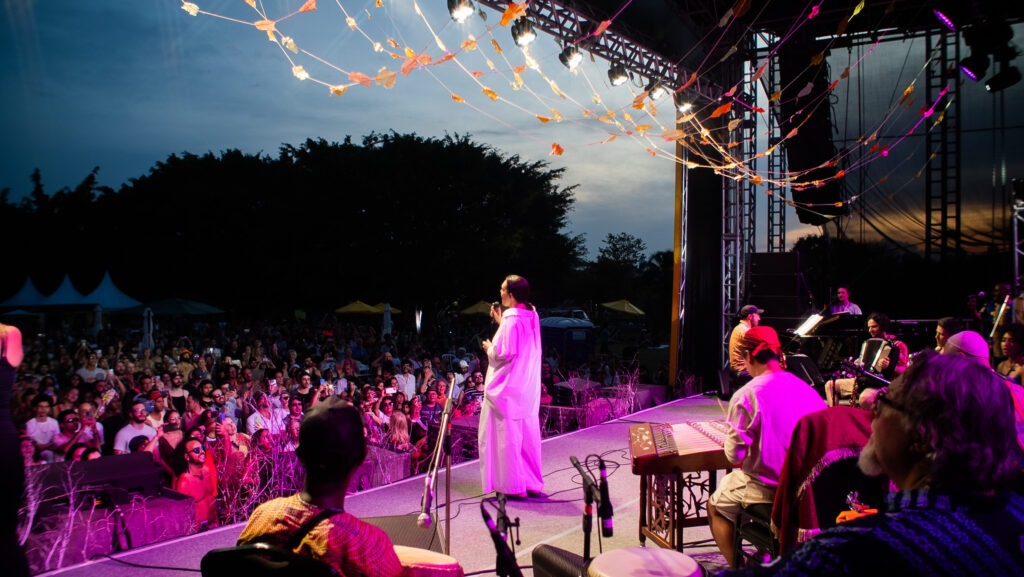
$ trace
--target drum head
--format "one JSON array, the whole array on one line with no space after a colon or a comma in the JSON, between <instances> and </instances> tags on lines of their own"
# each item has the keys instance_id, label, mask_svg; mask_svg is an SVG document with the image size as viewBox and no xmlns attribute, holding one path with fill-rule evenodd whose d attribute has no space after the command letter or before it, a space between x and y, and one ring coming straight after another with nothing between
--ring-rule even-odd
<instances>
[{"instance_id":1,"label":"drum head","mask_svg":"<svg viewBox=\"0 0 1024 577\"><path fill-rule=\"evenodd\" d=\"M629 547L604 552L591 560L586 571L588 577L700 577L706 574L703 568L693 558L674 550L655 547Z\"/></svg>"},{"instance_id":2,"label":"drum head","mask_svg":"<svg viewBox=\"0 0 1024 577\"><path fill-rule=\"evenodd\" d=\"M435 551L399 545L395 545L394 549L402 566L405 570L405 577L464 577L464 571L458 561L452 557Z\"/></svg>"}]
</instances>

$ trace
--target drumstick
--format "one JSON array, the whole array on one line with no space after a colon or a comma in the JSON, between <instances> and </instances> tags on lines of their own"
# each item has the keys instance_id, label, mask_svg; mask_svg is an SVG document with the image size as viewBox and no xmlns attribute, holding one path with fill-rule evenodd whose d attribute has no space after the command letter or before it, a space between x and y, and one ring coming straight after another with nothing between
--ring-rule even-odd
<instances>
[{"instance_id":1,"label":"drumstick","mask_svg":"<svg viewBox=\"0 0 1024 577\"><path fill-rule=\"evenodd\" d=\"M728 416L726 408L723 404L721 400L721 399L716 396L716 400L721 410L723 415L726 419L727 421L728 417Z\"/></svg>"}]
</instances>

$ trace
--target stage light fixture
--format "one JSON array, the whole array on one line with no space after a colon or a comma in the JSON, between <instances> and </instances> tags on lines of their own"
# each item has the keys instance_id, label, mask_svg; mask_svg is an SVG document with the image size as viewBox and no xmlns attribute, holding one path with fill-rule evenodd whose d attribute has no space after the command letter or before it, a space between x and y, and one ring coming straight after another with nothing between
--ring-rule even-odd
<instances>
[{"instance_id":1,"label":"stage light fixture","mask_svg":"<svg viewBox=\"0 0 1024 577\"><path fill-rule=\"evenodd\" d=\"M570 70L574 70L582 62L583 57L579 50L574 45L570 45L565 47L559 55L559 61Z\"/></svg>"},{"instance_id":2,"label":"stage light fixture","mask_svg":"<svg viewBox=\"0 0 1024 577\"><path fill-rule=\"evenodd\" d=\"M977 82L980 78L984 76L988 69L990 64L988 55L982 54L977 54L973 52L970 56L961 60L959 64L960 71L971 80Z\"/></svg>"},{"instance_id":3,"label":"stage light fixture","mask_svg":"<svg viewBox=\"0 0 1024 577\"><path fill-rule=\"evenodd\" d=\"M630 79L630 75L621 63L613 63L608 72L609 83L610 82L612 86L619 86L625 83Z\"/></svg>"},{"instance_id":4,"label":"stage light fixture","mask_svg":"<svg viewBox=\"0 0 1024 577\"><path fill-rule=\"evenodd\" d=\"M999 71L987 80L985 84L986 90L991 93L999 92L1016 84L1021 81L1022 77L1020 70L1015 66L1010 65L1008 61L1000 62Z\"/></svg>"},{"instance_id":5,"label":"stage light fixture","mask_svg":"<svg viewBox=\"0 0 1024 577\"><path fill-rule=\"evenodd\" d=\"M945 13L942 9L938 8L933 8L932 11L935 16L939 21L942 24L948 29L953 32L957 31L956 25L951 17Z\"/></svg>"},{"instance_id":6,"label":"stage light fixture","mask_svg":"<svg viewBox=\"0 0 1024 577\"><path fill-rule=\"evenodd\" d=\"M675 97L675 104L678 112L684 114L688 112L693 108L693 104L684 98L680 93L676 93L674 99Z\"/></svg>"},{"instance_id":7,"label":"stage light fixture","mask_svg":"<svg viewBox=\"0 0 1024 577\"><path fill-rule=\"evenodd\" d=\"M530 45L536 39L537 35L531 22L524 17L516 20L511 27L511 33L514 41L517 46L524 48Z\"/></svg>"},{"instance_id":8,"label":"stage light fixture","mask_svg":"<svg viewBox=\"0 0 1024 577\"><path fill-rule=\"evenodd\" d=\"M447 0L448 7L451 18L458 23L463 23L474 13L474 6L471 0Z\"/></svg>"},{"instance_id":9,"label":"stage light fixture","mask_svg":"<svg viewBox=\"0 0 1024 577\"><path fill-rule=\"evenodd\" d=\"M652 101L656 101L665 96L668 92L667 88L660 82L652 78L645 89L647 92L649 97Z\"/></svg>"}]
</instances>

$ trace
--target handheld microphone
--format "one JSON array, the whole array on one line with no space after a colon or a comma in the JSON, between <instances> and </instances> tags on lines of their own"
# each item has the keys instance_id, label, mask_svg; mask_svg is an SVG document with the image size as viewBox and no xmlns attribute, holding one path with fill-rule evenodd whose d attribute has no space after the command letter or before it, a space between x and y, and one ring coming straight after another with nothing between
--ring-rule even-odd
<instances>
[{"instance_id":1,"label":"handheld microphone","mask_svg":"<svg viewBox=\"0 0 1024 577\"><path fill-rule=\"evenodd\" d=\"M575 456L570 456L570 461L580 474L582 478L584 485L585 494L588 500L592 500L593 496L597 490L594 485L594 481L592 477L582 466Z\"/></svg>"},{"instance_id":2,"label":"handheld microphone","mask_svg":"<svg viewBox=\"0 0 1024 577\"><path fill-rule=\"evenodd\" d=\"M431 475L427 475L425 482L424 492L421 505L421 512L417 519L417 525L421 528L430 528L432 524L432 519L430 514L430 510L433 497L433 488L432 477Z\"/></svg>"},{"instance_id":3,"label":"handheld microphone","mask_svg":"<svg viewBox=\"0 0 1024 577\"><path fill-rule=\"evenodd\" d=\"M600 477L600 500L598 508L598 514L601 521L602 536L607 538L613 536L613 509L610 500L606 466L603 458L598 457L599 461Z\"/></svg>"}]
</instances>

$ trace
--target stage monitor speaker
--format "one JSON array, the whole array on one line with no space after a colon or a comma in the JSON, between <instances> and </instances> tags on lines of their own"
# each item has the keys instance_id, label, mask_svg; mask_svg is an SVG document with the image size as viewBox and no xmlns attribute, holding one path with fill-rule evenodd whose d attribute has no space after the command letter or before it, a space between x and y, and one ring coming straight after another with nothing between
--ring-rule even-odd
<instances>
[{"instance_id":1,"label":"stage monitor speaker","mask_svg":"<svg viewBox=\"0 0 1024 577\"><path fill-rule=\"evenodd\" d=\"M419 527L417 523L418 513L408 515L387 516L364 518L364 521L385 531L395 545L399 545L443 553L439 522L435 516L431 516L433 521L430 528Z\"/></svg>"},{"instance_id":2,"label":"stage monitor speaker","mask_svg":"<svg viewBox=\"0 0 1024 577\"><path fill-rule=\"evenodd\" d=\"M583 577L587 562L583 557L562 549L545 544L535 547L532 554L533 577Z\"/></svg>"},{"instance_id":3,"label":"stage monitor speaker","mask_svg":"<svg viewBox=\"0 0 1024 577\"><path fill-rule=\"evenodd\" d=\"M815 388L824 398L825 378L821 373L815 361L806 355L800 354L788 354L786 357L786 371L795 375L808 384Z\"/></svg>"},{"instance_id":4,"label":"stage monitor speaker","mask_svg":"<svg viewBox=\"0 0 1024 577\"><path fill-rule=\"evenodd\" d=\"M800 256L799 252L793 251L788 252L754 253L750 254L750 273L756 275L781 275L794 277L802 272L800 265Z\"/></svg>"}]
</instances>

